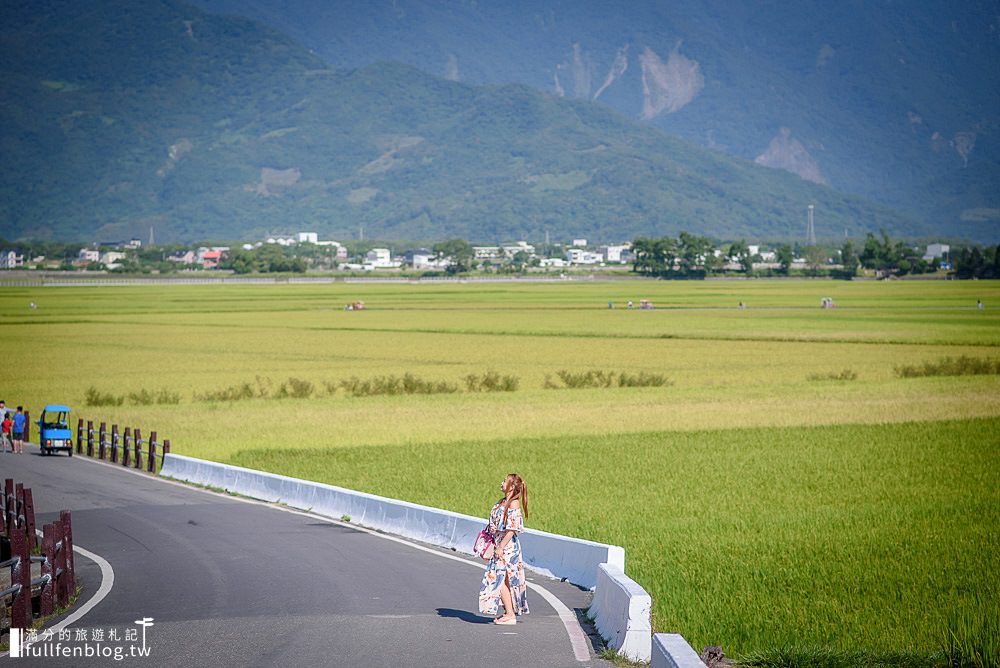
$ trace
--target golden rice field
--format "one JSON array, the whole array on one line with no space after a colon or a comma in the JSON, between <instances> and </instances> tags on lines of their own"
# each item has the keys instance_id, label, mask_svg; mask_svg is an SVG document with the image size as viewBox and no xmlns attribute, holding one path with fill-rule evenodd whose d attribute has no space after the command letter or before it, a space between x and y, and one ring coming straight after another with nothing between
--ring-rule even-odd
<instances>
[{"instance_id":1,"label":"golden rice field","mask_svg":"<svg viewBox=\"0 0 1000 668\"><path fill-rule=\"evenodd\" d=\"M772 281L375 284L6 288L0 296L0 328L8 364L1 398L36 411L44 402L68 403L89 419L156 430L181 453L282 472L473 514L486 513L497 477L513 468L523 473L533 489L531 526L626 546L626 571L652 593L656 630L682 632L694 645L721 644L729 655L779 657L789 648L842 652L852 648L933 663L949 618L977 609L998 616L1000 517L1000 375L899 378L895 368L952 357L1000 360L1000 283L983 281L830 282ZM459 385L458 393L352 397L336 387L340 380L405 374ZM662 387L545 389L559 371L657 374L671 381ZM291 378L312 383L310 397L212 401L202 396L245 383L276 389ZM86 407L83 402L88 388L112 395L164 390L179 397L177 404ZM462 377L492 371L520 379L515 392L467 393ZM652 299L653 311L625 310L628 300ZM345 312L342 305L361 298L365 311ZM820 298L833 297L837 309L819 309ZM854 380L824 379L849 369Z\"/></svg>"}]
</instances>

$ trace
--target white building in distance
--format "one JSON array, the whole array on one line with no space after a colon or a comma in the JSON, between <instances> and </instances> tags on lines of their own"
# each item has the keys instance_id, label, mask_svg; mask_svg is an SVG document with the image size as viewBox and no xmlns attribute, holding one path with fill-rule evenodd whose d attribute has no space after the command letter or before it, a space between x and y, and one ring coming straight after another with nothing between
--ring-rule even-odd
<instances>
[{"instance_id":1,"label":"white building in distance","mask_svg":"<svg viewBox=\"0 0 1000 668\"><path fill-rule=\"evenodd\" d=\"M925 254L923 256L923 260L930 262L937 258L945 258L950 252L950 245L946 244L937 243L933 244L929 244L926 248Z\"/></svg>"},{"instance_id":2,"label":"white building in distance","mask_svg":"<svg viewBox=\"0 0 1000 668\"><path fill-rule=\"evenodd\" d=\"M628 261L631 254L630 249L630 245L607 245L600 248L601 254L606 262L611 263L624 263Z\"/></svg>"},{"instance_id":3,"label":"white building in distance","mask_svg":"<svg viewBox=\"0 0 1000 668\"><path fill-rule=\"evenodd\" d=\"M572 248L566 250L565 256L567 261L571 264L586 265L595 265L603 262L603 258L601 254L588 251L578 248Z\"/></svg>"},{"instance_id":4,"label":"white building in distance","mask_svg":"<svg viewBox=\"0 0 1000 668\"><path fill-rule=\"evenodd\" d=\"M386 248L373 248L366 253L365 264L373 268L383 268L398 267L399 263L393 263L390 250Z\"/></svg>"}]
</instances>

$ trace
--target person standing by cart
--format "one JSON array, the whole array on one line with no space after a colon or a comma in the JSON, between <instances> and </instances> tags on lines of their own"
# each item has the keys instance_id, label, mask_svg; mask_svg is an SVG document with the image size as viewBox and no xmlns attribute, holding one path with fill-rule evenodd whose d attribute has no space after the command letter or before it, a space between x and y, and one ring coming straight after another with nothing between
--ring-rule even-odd
<instances>
[{"instance_id":1,"label":"person standing by cart","mask_svg":"<svg viewBox=\"0 0 1000 668\"><path fill-rule=\"evenodd\" d=\"M25 428L27 421L27 416L24 414L22 406L18 406L16 412L11 419L12 421L12 438L14 451L19 454L23 453L23 444Z\"/></svg>"},{"instance_id":2,"label":"person standing by cart","mask_svg":"<svg viewBox=\"0 0 1000 668\"><path fill-rule=\"evenodd\" d=\"M0 442L2 442L2 448L5 452L9 446L11 452L14 452L14 448L11 439L12 421L7 413L4 413L0 425Z\"/></svg>"}]
</instances>

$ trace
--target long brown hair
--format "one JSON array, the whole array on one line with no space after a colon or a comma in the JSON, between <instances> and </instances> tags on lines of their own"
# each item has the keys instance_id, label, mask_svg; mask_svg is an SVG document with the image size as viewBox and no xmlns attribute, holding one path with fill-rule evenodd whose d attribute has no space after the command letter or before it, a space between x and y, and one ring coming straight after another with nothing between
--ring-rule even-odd
<instances>
[{"instance_id":1,"label":"long brown hair","mask_svg":"<svg viewBox=\"0 0 1000 668\"><path fill-rule=\"evenodd\" d=\"M519 500L523 517L527 520L528 514L528 493L526 484L518 474L514 473L510 473L507 477L511 482L513 495L509 492L505 493L503 504L503 509L502 520L506 522L506 516L510 501L517 497Z\"/></svg>"}]
</instances>

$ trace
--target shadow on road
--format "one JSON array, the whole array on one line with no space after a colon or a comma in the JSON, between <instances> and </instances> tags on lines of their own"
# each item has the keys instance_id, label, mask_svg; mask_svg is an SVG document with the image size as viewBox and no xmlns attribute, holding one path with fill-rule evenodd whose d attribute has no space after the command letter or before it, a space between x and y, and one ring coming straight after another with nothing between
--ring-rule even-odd
<instances>
[{"instance_id":1,"label":"shadow on road","mask_svg":"<svg viewBox=\"0 0 1000 668\"><path fill-rule=\"evenodd\" d=\"M468 623L479 624L492 624L492 618L482 616L478 614L465 610L460 610L448 608L437 608L437 612L438 616L448 618L456 618Z\"/></svg>"}]
</instances>

